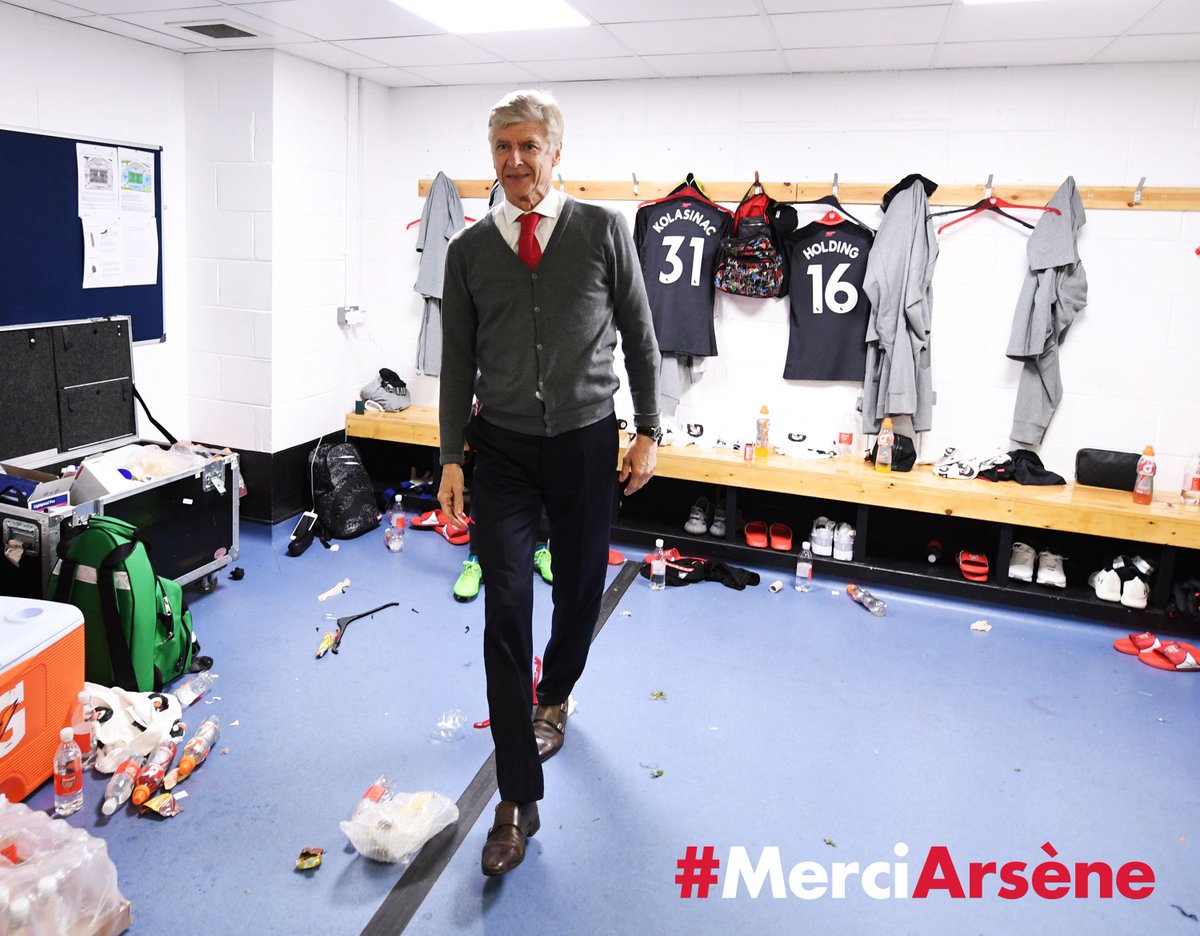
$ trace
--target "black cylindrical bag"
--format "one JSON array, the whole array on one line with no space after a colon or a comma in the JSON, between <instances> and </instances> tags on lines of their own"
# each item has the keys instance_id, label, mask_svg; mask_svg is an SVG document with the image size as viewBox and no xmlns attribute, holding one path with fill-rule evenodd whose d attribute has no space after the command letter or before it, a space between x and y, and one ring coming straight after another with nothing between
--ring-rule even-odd
<instances>
[{"instance_id":1,"label":"black cylindrical bag","mask_svg":"<svg viewBox=\"0 0 1200 936\"><path fill-rule=\"evenodd\" d=\"M1075 465L1075 476L1077 482L1084 485L1102 487L1119 490L1132 491L1136 482L1139 454L1088 448L1077 450Z\"/></svg>"}]
</instances>

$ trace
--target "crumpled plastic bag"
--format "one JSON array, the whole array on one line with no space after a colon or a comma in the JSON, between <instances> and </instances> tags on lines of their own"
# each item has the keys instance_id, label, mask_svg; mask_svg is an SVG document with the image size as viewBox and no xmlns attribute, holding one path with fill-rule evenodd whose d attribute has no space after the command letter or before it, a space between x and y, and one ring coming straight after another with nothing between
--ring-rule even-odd
<instances>
[{"instance_id":1,"label":"crumpled plastic bag","mask_svg":"<svg viewBox=\"0 0 1200 936\"><path fill-rule=\"evenodd\" d=\"M428 841L448 826L457 821L459 813L456 804L440 793L432 792L406 793L398 792L392 798L366 807L356 817L339 823L339 827L347 836L358 853L369 859L386 863L409 862Z\"/></svg>"}]
</instances>

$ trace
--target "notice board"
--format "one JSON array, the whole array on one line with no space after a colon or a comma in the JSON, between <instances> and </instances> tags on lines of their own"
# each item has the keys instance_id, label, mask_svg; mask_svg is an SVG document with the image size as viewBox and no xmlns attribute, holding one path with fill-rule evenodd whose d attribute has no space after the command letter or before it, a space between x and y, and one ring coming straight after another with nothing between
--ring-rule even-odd
<instances>
[{"instance_id":1,"label":"notice board","mask_svg":"<svg viewBox=\"0 0 1200 936\"><path fill-rule=\"evenodd\" d=\"M119 146L111 141L74 138L0 129L0 325L15 325L116 315L131 316L133 341L163 340L161 147L137 146L154 156L154 216L157 233L157 275L152 285L131 285L83 289L84 237L79 211L77 144Z\"/></svg>"}]
</instances>

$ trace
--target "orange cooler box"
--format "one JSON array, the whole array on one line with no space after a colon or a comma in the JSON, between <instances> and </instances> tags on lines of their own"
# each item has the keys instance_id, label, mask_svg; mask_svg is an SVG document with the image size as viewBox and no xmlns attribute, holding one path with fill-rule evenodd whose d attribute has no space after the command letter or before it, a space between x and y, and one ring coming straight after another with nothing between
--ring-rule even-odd
<instances>
[{"instance_id":1,"label":"orange cooler box","mask_svg":"<svg viewBox=\"0 0 1200 936\"><path fill-rule=\"evenodd\" d=\"M13 802L20 801L51 776L61 728L68 725L78 693L83 689L85 666L84 618L76 607L55 602L0 596L0 792Z\"/></svg>"}]
</instances>

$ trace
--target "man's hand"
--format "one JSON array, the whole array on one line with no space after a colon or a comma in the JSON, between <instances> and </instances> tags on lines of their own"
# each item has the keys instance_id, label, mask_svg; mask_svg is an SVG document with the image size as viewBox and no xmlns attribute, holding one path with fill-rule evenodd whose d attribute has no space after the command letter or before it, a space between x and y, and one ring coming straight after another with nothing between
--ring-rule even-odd
<instances>
[{"instance_id":1,"label":"man's hand","mask_svg":"<svg viewBox=\"0 0 1200 936\"><path fill-rule=\"evenodd\" d=\"M637 434L629 445L623 458L619 482L625 482L628 478L629 482L623 490L626 495L632 494L644 486L653 475L656 463L657 445L652 437Z\"/></svg>"},{"instance_id":2,"label":"man's hand","mask_svg":"<svg viewBox=\"0 0 1200 936\"><path fill-rule=\"evenodd\" d=\"M438 495L438 500L444 513L450 518L452 525L465 528L468 522L464 510L464 478L462 465L457 463L449 463L442 466L442 472Z\"/></svg>"}]
</instances>

